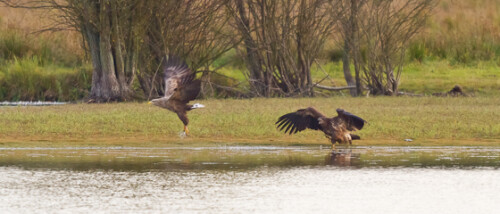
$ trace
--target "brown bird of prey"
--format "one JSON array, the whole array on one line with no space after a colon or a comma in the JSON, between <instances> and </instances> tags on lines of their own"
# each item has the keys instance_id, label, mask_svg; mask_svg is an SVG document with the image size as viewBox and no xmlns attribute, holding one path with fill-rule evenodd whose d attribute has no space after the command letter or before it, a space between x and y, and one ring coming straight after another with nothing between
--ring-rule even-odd
<instances>
[{"instance_id":1,"label":"brown bird of prey","mask_svg":"<svg viewBox=\"0 0 500 214\"><path fill-rule=\"evenodd\" d=\"M358 135L351 134L351 131L359 130L363 128L365 120L342 109L337 109L338 116L330 118L327 117L318 111L313 107L309 107L305 109L299 109L298 111L286 114L280 117L276 123L280 131L285 130L285 133L294 134L307 128L315 130L320 130L324 132L327 138L331 139L332 147L337 141L339 144L344 143L352 144L352 140L361 139Z\"/></svg>"},{"instance_id":2,"label":"brown bird of prey","mask_svg":"<svg viewBox=\"0 0 500 214\"><path fill-rule=\"evenodd\" d=\"M195 99L198 95L200 91L201 82L199 79L195 79L196 74L190 70L185 62L178 57L169 55L164 59L163 72L164 75L165 89L164 97L152 100L148 103L167 109L176 113L184 125L184 133L185 135L189 134L188 124L189 120L187 116L187 112L193 109L206 107L204 105L197 103L193 105L188 105L188 102Z\"/></svg>"}]
</instances>

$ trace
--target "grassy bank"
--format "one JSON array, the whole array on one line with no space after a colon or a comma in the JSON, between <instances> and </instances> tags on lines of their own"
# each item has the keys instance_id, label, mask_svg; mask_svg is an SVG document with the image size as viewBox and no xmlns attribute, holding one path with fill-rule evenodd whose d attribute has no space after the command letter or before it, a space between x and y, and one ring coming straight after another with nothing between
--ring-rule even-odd
<instances>
[{"instance_id":1,"label":"grassy bank","mask_svg":"<svg viewBox=\"0 0 500 214\"><path fill-rule=\"evenodd\" d=\"M174 113L143 103L96 104L81 104L47 107L0 107L0 138L1 146L162 146L185 145L242 144L271 145L298 145L307 144L328 146L329 142L320 132L308 131L291 136L282 134L275 129L274 123L280 115L303 107L314 106L328 115L334 115L338 106L366 119L369 123L366 128L358 132L363 140L354 142L355 145L500 145L500 125L497 120L500 116L500 98L493 97L457 98L405 98L380 97L376 98L330 98L292 99L200 100L207 108L190 112L190 124L191 136L184 138L178 137L182 129L182 124ZM408 138L414 139L409 143L403 140Z\"/></svg>"}]
</instances>

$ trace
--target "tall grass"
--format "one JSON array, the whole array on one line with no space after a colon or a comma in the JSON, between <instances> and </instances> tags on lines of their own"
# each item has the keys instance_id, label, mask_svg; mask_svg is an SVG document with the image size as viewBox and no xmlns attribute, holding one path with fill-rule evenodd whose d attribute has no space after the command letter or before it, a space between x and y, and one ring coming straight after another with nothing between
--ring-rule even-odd
<instances>
[{"instance_id":1,"label":"tall grass","mask_svg":"<svg viewBox=\"0 0 500 214\"><path fill-rule=\"evenodd\" d=\"M45 65L51 64L66 67L73 67L82 65L84 58L83 52L81 47L75 49L74 45L69 42L67 38L68 34L58 33L53 33L39 34L32 31L20 29L15 26L9 25L5 26L1 24L2 19L0 19L0 63L7 63L15 58L19 59L36 57L40 64Z\"/></svg>"},{"instance_id":2,"label":"tall grass","mask_svg":"<svg viewBox=\"0 0 500 214\"><path fill-rule=\"evenodd\" d=\"M14 100L12 101L25 100L31 101L35 100L56 101L65 101L78 100L86 97L90 89L91 75L91 69L86 67L72 68L59 67L51 64L45 66L37 57L20 59L14 58L11 62L4 65L0 70L0 100Z\"/></svg>"},{"instance_id":3,"label":"tall grass","mask_svg":"<svg viewBox=\"0 0 500 214\"><path fill-rule=\"evenodd\" d=\"M454 64L458 63L463 64L474 64L480 61L488 61L492 60L500 63L500 0L464 0L460 1L450 0L440 0L438 5L428 21L427 26L412 42L409 51L410 58L421 61L425 59L445 59Z\"/></svg>"},{"instance_id":4,"label":"tall grass","mask_svg":"<svg viewBox=\"0 0 500 214\"><path fill-rule=\"evenodd\" d=\"M32 11L0 8L0 100L9 100L13 101L22 100L49 100L68 101L81 99L87 95L90 85L91 76L90 69L84 62L82 51L80 47L76 48L71 37L75 37L75 34L66 32L46 33L34 33L50 23Z\"/></svg>"}]
</instances>

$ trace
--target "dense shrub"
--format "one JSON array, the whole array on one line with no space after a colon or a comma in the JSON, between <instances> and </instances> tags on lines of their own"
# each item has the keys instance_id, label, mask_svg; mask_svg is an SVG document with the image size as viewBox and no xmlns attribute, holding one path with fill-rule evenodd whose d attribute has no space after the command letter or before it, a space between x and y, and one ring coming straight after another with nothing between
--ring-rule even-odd
<instances>
[{"instance_id":1,"label":"dense shrub","mask_svg":"<svg viewBox=\"0 0 500 214\"><path fill-rule=\"evenodd\" d=\"M91 77L91 68L84 67L72 68L68 68L51 65L43 65L37 57L29 58L15 59L4 64L0 70L0 100L7 100L16 101L20 100L31 101L37 100L54 101L65 101L78 100L85 97L90 89Z\"/></svg>"}]
</instances>

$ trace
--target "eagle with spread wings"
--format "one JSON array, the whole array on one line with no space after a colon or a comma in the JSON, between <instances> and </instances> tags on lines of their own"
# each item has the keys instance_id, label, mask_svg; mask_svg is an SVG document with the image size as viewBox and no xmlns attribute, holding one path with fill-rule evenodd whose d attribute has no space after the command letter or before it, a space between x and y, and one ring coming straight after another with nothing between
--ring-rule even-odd
<instances>
[{"instance_id":1,"label":"eagle with spread wings","mask_svg":"<svg viewBox=\"0 0 500 214\"><path fill-rule=\"evenodd\" d=\"M284 133L294 134L307 128L315 130L323 131L326 136L330 139L333 146L337 141L339 144L344 143L352 144L352 140L360 139L359 135L350 134L353 131L362 129L366 121L363 119L342 109L337 109L338 116L330 118L327 117L313 107L309 107L304 109L300 109L295 112L289 113L281 116L275 124L276 124L280 131L285 130Z\"/></svg>"},{"instance_id":2,"label":"eagle with spread wings","mask_svg":"<svg viewBox=\"0 0 500 214\"><path fill-rule=\"evenodd\" d=\"M197 103L192 105L188 105L189 102L197 97L200 91L201 84L201 80L195 79L196 73L192 72L184 61L177 57L172 55L170 55L164 58L163 72L165 85L165 90L164 97L151 100L149 103L166 109L175 112L184 125L184 134L189 134L188 124L189 120L187 116L187 112L193 109L206 107L204 105Z\"/></svg>"}]
</instances>

